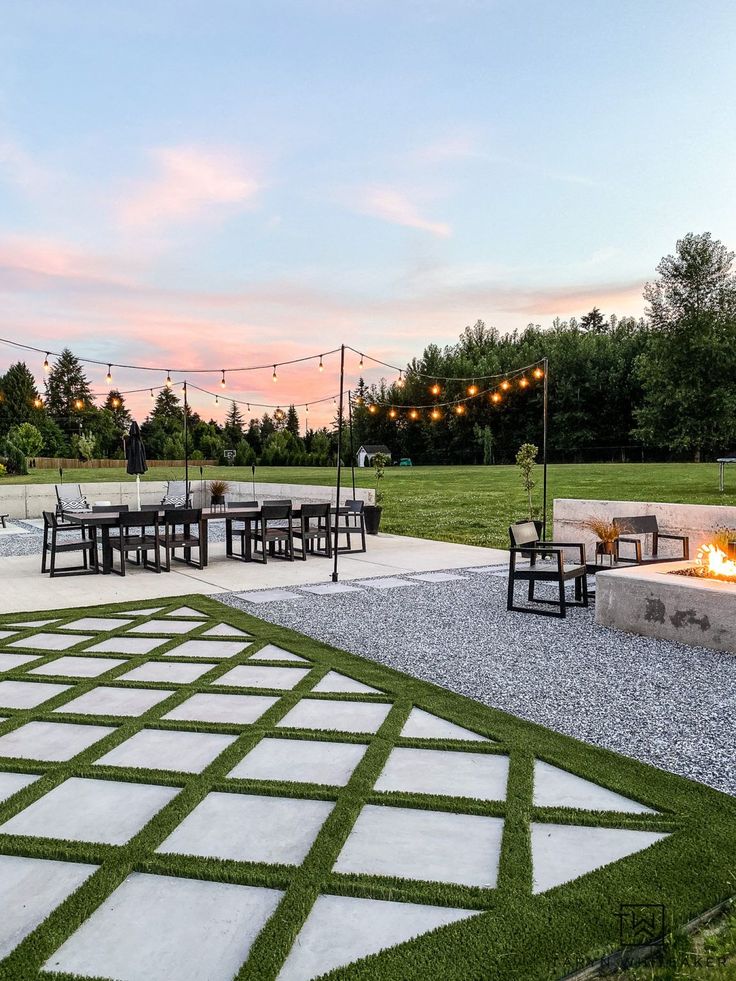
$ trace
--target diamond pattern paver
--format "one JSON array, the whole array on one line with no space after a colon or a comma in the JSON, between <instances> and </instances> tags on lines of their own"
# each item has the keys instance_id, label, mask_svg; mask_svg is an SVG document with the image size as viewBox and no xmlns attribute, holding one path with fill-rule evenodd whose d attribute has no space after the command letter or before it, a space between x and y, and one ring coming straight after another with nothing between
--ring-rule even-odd
<instances>
[{"instance_id":1,"label":"diamond pattern paver","mask_svg":"<svg viewBox=\"0 0 736 981\"><path fill-rule=\"evenodd\" d=\"M229 625L225 623L220 623L204 631L201 636L206 637L231 637L250 638L251 635L240 629Z\"/></svg>"},{"instance_id":2,"label":"diamond pattern paver","mask_svg":"<svg viewBox=\"0 0 736 981\"><path fill-rule=\"evenodd\" d=\"M275 667L249 664L236 666L219 678L217 683L226 686L283 690L293 689L308 673L309 669Z\"/></svg>"},{"instance_id":3,"label":"diamond pattern paver","mask_svg":"<svg viewBox=\"0 0 736 981\"><path fill-rule=\"evenodd\" d=\"M301 663L310 663L307 659L284 649L276 645L270 643L265 645L251 656L251 661L262 660Z\"/></svg>"},{"instance_id":4,"label":"diamond pattern paver","mask_svg":"<svg viewBox=\"0 0 736 981\"><path fill-rule=\"evenodd\" d=\"M39 779L39 776L34 774L23 774L8 772L0 772L0 802L3 802L20 790Z\"/></svg>"},{"instance_id":5,"label":"diamond pattern paver","mask_svg":"<svg viewBox=\"0 0 736 981\"><path fill-rule=\"evenodd\" d=\"M117 653L132 656L142 656L150 653L168 642L159 638L151 638L118 636L112 638L108 638L86 648L84 653Z\"/></svg>"},{"instance_id":6,"label":"diamond pattern paver","mask_svg":"<svg viewBox=\"0 0 736 981\"><path fill-rule=\"evenodd\" d=\"M478 741L485 742L489 741L486 737L420 709L413 708L401 732L402 737L423 739L454 739L466 741Z\"/></svg>"},{"instance_id":7,"label":"diamond pattern paver","mask_svg":"<svg viewBox=\"0 0 736 981\"><path fill-rule=\"evenodd\" d=\"M98 617L91 616L81 618L65 624L59 628L64 630L93 631L110 631L124 627L133 621L130 619L120 618Z\"/></svg>"},{"instance_id":8,"label":"diamond pattern paver","mask_svg":"<svg viewBox=\"0 0 736 981\"><path fill-rule=\"evenodd\" d=\"M156 851L163 853L194 854L207 857L267 863L297 864L303 861L319 830L334 806L332 802L301 799L229 793L210 793L185 819Z\"/></svg>"},{"instance_id":9,"label":"diamond pattern paver","mask_svg":"<svg viewBox=\"0 0 736 981\"><path fill-rule=\"evenodd\" d=\"M10 680L0 681L0 706L7 708L25 709L35 707L70 689L68 685L40 682L30 682Z\"/></svg>"},{"instance_id":10,"label":"diamond pattern paver","mask_svg":"<svg viewBox=\"0 0 736 981\"><path fill-rule=\"evenodd\" d=\"M385 694L373 687L356 680L336 671L330 671L311 689L315 692L328 693Z\"/></svg>"},{"instance_id":11,"label":"diamond pattern paver","mask_svg":"<svg viewBox=\"0 0 736 981\"><path fill-rule=\"evenodd\" d=\"M67 761L114 731L113 727L54 722L32 721L0 737L0 757L18 758L56 762Z\"/></svg>"},{"instance_id":12,"label":"diamond pattern paver","mask_svg":"<svg viewBox=\"0 0 736 981\"><path fill-rule=\"evenodd\" d=\"M230 981L247 958L250 947L281 899L282 893L272 889L133 872L49 959L44 966L47 971L71 973L76 975L114 978L124 981Z\"/></svg>"},{"instance_id":13,"label":"diamond pattern paver","mask_svg":"<svg viewBox=\"0 0 736 981\"><path fill-rule=\"evenodd\" d=\"M27 655L6 653L0 652L0 672L9 671L22 666L27 663L33 661L37 661L43 655Z\"/></svg>"},{"instance_id":14,"label":"diamond pattern paver","mask_svg":"<svg viewBox=\"0 0 736 981\"><path fill-rule=\"evenodd\" d=\"M241 653L249 647L248 643L234 641L214 640L187 640L178 645L165 655L169 657L203 659L216 659L220 660L229 658Z\"/></svg>"},{"instance_id":15,"label":"diamond pattern paver","mask_svg":"<svg viewBox=\"0 0 736 981\"><path fill-rule=\"evenodd\" d=\"M54 710L59 713L70 714L124 716L139 716L174 693L170 690L98 686Z\"/></svg>"},{"instance_id":16,"label":"diamond pattern paver","mask_svg":"<svg viewBox=\"0 0 736 981\"><path fill-rule=\"evenodd\" d=\"M181 720L241 724L253 723L278 701L278 697L268 696L203 693L193 695L164 716L167 720Z\"/></svg>"},{"instance_id":17,"label":"diamond pattern paver","mask_svg":"<svg viewBox=\"0 0 736 981\"><path fill-rule=\"evenodd\" d=\"M150 661L118 676L118 680L125 681L187 684L194 681L215 667L215 663L188 663L157 661Z\"/></svg>"},{"instance_id":18,"label":"diamond pattern paver","mask_svg":"<svg viewBox=\"0 0 736 981\"><path fill-rule=\"evenodd\" d=\"M355 733L372 733L378 730L391 709L391 704L304 698L278 722L276 726L314 730L337 731Z\"/></svg>"},{"instance_id":19,"label":"diamond pattern paver","mask_svg":"<svg viewBox=\"0 0 736 981\"><path fill-rule=\"evenodd\" d=\"M194 629L202 625L202 621L189 620L189 621L182 620L153 619L135 626L129 629L128 633L131 634L143 633L148 634L153 633L167 635L174 635L187 633Z\"/></svg>"},{"instance_id":20,"label":"diamond pattern paver","mask_svg":"<svg viewBox=\"0 0 736 981\"><path fill-rule=\"evenodd\" d=\"M134 835L179 792L179 788L164 787L146 784L77 778L72 777L53 789L0 826L1 833L122 845Z\"/></svg>"},{"instance_id":21,"label":"diamond pattern paver","mask_svg":"<svg viewBox=\"0 0 736 981\"><path fill-rule=\"evenodd\" d=\"M194 773L200 773L225 749L238 737L227 735L206 733L144 729L114 748L98 760L99 764L104 765ZM3 740L0 736L0 750Z\"/></svg>"},{"instance_id":22,"label":"diamond pattern paver","mask_svg":"<svg viewBox=\"0 0 736 981\"><path fill-rule=\"evenodd\" d=\"M92 635L69 635L41 632L9 643L5 647L12 648L28 648L46 651L58 651L68 649L82 642L92 640Z\"/></svg>"},{"instance_id":23,"label":"diamond pattern paver","mask_svg":"<svg viewBox=\"0 0 736 981\"><path fill-rule=\"evenodd\" d=\"M273 738L266 737L260 741L227 776L234 778L243 778L257 780L286 781L342 786L346 784L365 753L368 746L364 744Z\"/></svg>"},{"instance_id":24,"label":"diamond pattern paver","mask_svg":"<svg viewBox=\"0 0 736 981\"><path fill-rule=\"evenodd\" d=\"M543 761L536 760L534 771L534 789L533 802L535 806L568 807L589 810L607 810L634 813L657 813L653 809Z\"/></svg>"},{"instance_id":25,"label":"diamond pattern paver","mask_svg":"<svg viewBox=\"0 0 736 981\"><path fill-rule=\"evenodd\" d=\"M125 660L101 657L95 658L69 655L60 657L36 668L29 669L29 674L36 675L74 677L86 678L98 676L124 663Z\"/></svg>"},{"instance_id":26,"label":"diamond pattern paver","mask_svg":"<svg viewBox=\"0 0 736 981\"><path fill-rule=\"evenodd\" d=\"M397 747L392 750L384 768L375 785L376 790L442 795L491 800L505 800L508 774L508 757L500 755Z\"/></svg>"}]
</instances>

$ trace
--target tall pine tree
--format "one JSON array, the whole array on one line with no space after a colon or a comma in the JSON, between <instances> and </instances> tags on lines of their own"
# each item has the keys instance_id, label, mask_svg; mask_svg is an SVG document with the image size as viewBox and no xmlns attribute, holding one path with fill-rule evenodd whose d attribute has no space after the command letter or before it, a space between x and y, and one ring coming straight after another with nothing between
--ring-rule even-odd
<instances>
[{"instance_id":1,"label":"tall pine tree","mask_svg":"<svg viewBox=\"0 0 736 981\"><path fill-rule=\"evenodd\" d=\"M10 366L4 377L0 381L0 436L4 435L14 426L28 422L38 427L42 424L44 414L39 398L39 394L34 378L24 362L19 362Z\"/></svg>"},{"instance_id":2,"label":"tall pine tree","mask_svg":"<svg viewBox=\"0 0 736 981\"><path fill-rule=\"evenodd\" d=\"M68 432L76 429L80 420L84 421L85 414L89 412L92 405L92 394L89 382L79 359L66 347L51 368L46 383L46 411L60 426Z\"/></svg>"},{"instance_id":3,"label":"tall pine tree","mask_svg":"<svg viewBox=\"0 0 736 981\"><path fill-rule=\"evenodd\" d=\"M292 403L288 409L286 416L285 429L293 435L298 438L300 434L299 418L294 405Z\"/></svg>"},{"instance_id":4,"label":"tall pine tree","mask_svg":"<svg viewBox=\"0 0 736 981\"><path fill-rule=\"evenodd\" d=\"M233 400L227 414L224 429L224 434L230 448L236 448L243 438L243 432L244 420L241 412L236 402Z\"/></svg>"}]
</instances>

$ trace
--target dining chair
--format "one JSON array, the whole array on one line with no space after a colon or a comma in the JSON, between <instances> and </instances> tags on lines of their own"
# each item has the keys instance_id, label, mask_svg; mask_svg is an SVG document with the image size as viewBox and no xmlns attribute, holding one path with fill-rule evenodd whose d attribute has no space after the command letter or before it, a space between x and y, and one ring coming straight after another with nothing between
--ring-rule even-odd
<instances>
[{"instance_id":1,"label":"dining chair","mask_svg":"<svg viewBox=\"0 0 736 981\"><path fill-rule=\"evenodd\" d=\"M301 542L301 559L306 561L307 553L320 555L330 558L332 553L330 519L331 505L327 503L303 504L300 509L299 518L294 520L293 537ZM319 545L324 540L324 546Z\"/></svg>"},{"instance_id":2,"label":"dining chair","mask_svg":"<svg viewBox=\"0 0 736 981\"><path fill-rule=\"evenodd\" d=\"M184 551L184 562L199 569L203 569L203 560L200 536L201 509L180 508L176 507L165 510L159 521L159 547L164 550L165 562L163 567L167 572L171 570L171 559L179 549ZM192 561L191 554L192 550L196 550L198 558L196 562Z\"/></svg>"},{"instance_id":3,"label":"dining chair","mask_svg":"<svg viewBox=\"0 0 736 981\"><path fill-rule=\"evenodd\" d=\"M290 503L264 504L255 522L249 522L243 538L244 553L243 558L251 561L253 552L260 545L263 555L262 560L264 564L268 562L268 555L275 556L277 543L283 550L277 554L290 561L294 561L294 550L292 520L292 508Z\"/></svg>"},{"instance_id":4,"label":"dining chair","mask_svg":"<svg viewBox=\"0 0 736 981\"><path fill-rule=\"evenodd\" d=\"M130 552L135 553L137 566L142 562L143 568L152 568L157 573L161 573L161 566L159 546L160 542L158 517L154 518L153 525L153 533L149 533L150 519L141 512L130 512L126 510L119 513L116 525L117 534L110 537L110 546L113 552L118 552L120 556L120 570L116 570L113 563L112 570L122 576L126 574L127 557ZM151 550L155 554L152 563L148 558L148 554Z\"/></svg>"},{"instance_id":5,"label":"dining chair","mask_svg":"<svg viewBox=\"0 0 736 981\"><path fill-rule=\"evenodd\" d=\"M86 574L96 574L98 570L97 544L93 529L88 529L83 526L73 526L64 522L55 512L43 511L44 527L41 570L44 575L48 570L50 577ZM60 570L55 567L58 554L81 553L83 565L66 567ZM80 535L69 538L71 528ZM59 541L59 532L63 533L63 539Z\"/></svg>"}]
</instances>

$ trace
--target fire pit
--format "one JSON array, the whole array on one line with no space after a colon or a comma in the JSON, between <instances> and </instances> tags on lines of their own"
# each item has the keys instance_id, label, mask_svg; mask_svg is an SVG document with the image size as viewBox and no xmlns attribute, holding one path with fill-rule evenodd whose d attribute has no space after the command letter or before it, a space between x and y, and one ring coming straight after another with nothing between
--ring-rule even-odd
<instances>
[{"instance_id":1,"label":"fire pit","mask_svg":"<svg viewBox=\"0 0 736 981\"><path fill-rule=\"evenodd\" d=\"M624 568L601 572L596 577L596 621L601 624L644 635L736 653L736 564L718 545L708 544L699 548L695 561L679 561Z\"/></svg>"}]
</instances>

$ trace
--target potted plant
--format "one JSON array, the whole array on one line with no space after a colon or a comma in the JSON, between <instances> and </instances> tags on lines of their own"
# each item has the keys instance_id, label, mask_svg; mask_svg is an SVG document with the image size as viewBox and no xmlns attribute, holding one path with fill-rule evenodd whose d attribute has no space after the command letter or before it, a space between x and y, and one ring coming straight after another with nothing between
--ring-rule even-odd
<instances>
[{"instance_id":1,"label":"potted plant","mask_svg":"<svg viewBox=\"0 0 736 981\"><path fill-rule=\"evenodd\" d=\"M365 505L364 510L366 533L373 535L377 535L379 530L382 511L382 507L383 493L381 487L381 483L385 476L385 467L390 461L388 457L383 454L378 453L373 457L372 464L374 469L375 489L375 503L372 505Z\"/></svg>"},{"instance_id":2,"label":"potted plant","mask_svg":"<svg viewBox=\"0 0 736 981\"><path fill-rule=\"evenodd\" d=\"M598 540L595 549L596 556L602 556L607 555L611 557L611 565L617 557L617 539L626 529L610 519L593 517L583 522L583 528L595 534Z\"/></svg>"},{"instance_id":3,"label":"potted plant","mask_svg":"<svg viewBox=\"0 0 736 981\"><path fill-rule=\"evenodd\" d=\"M209 488L211 496L211 503L212 507L224 507L225 503L225 496L229 489L229 484L226 480L216 479L209 482Z\"/></svg>"}]
</instances>

